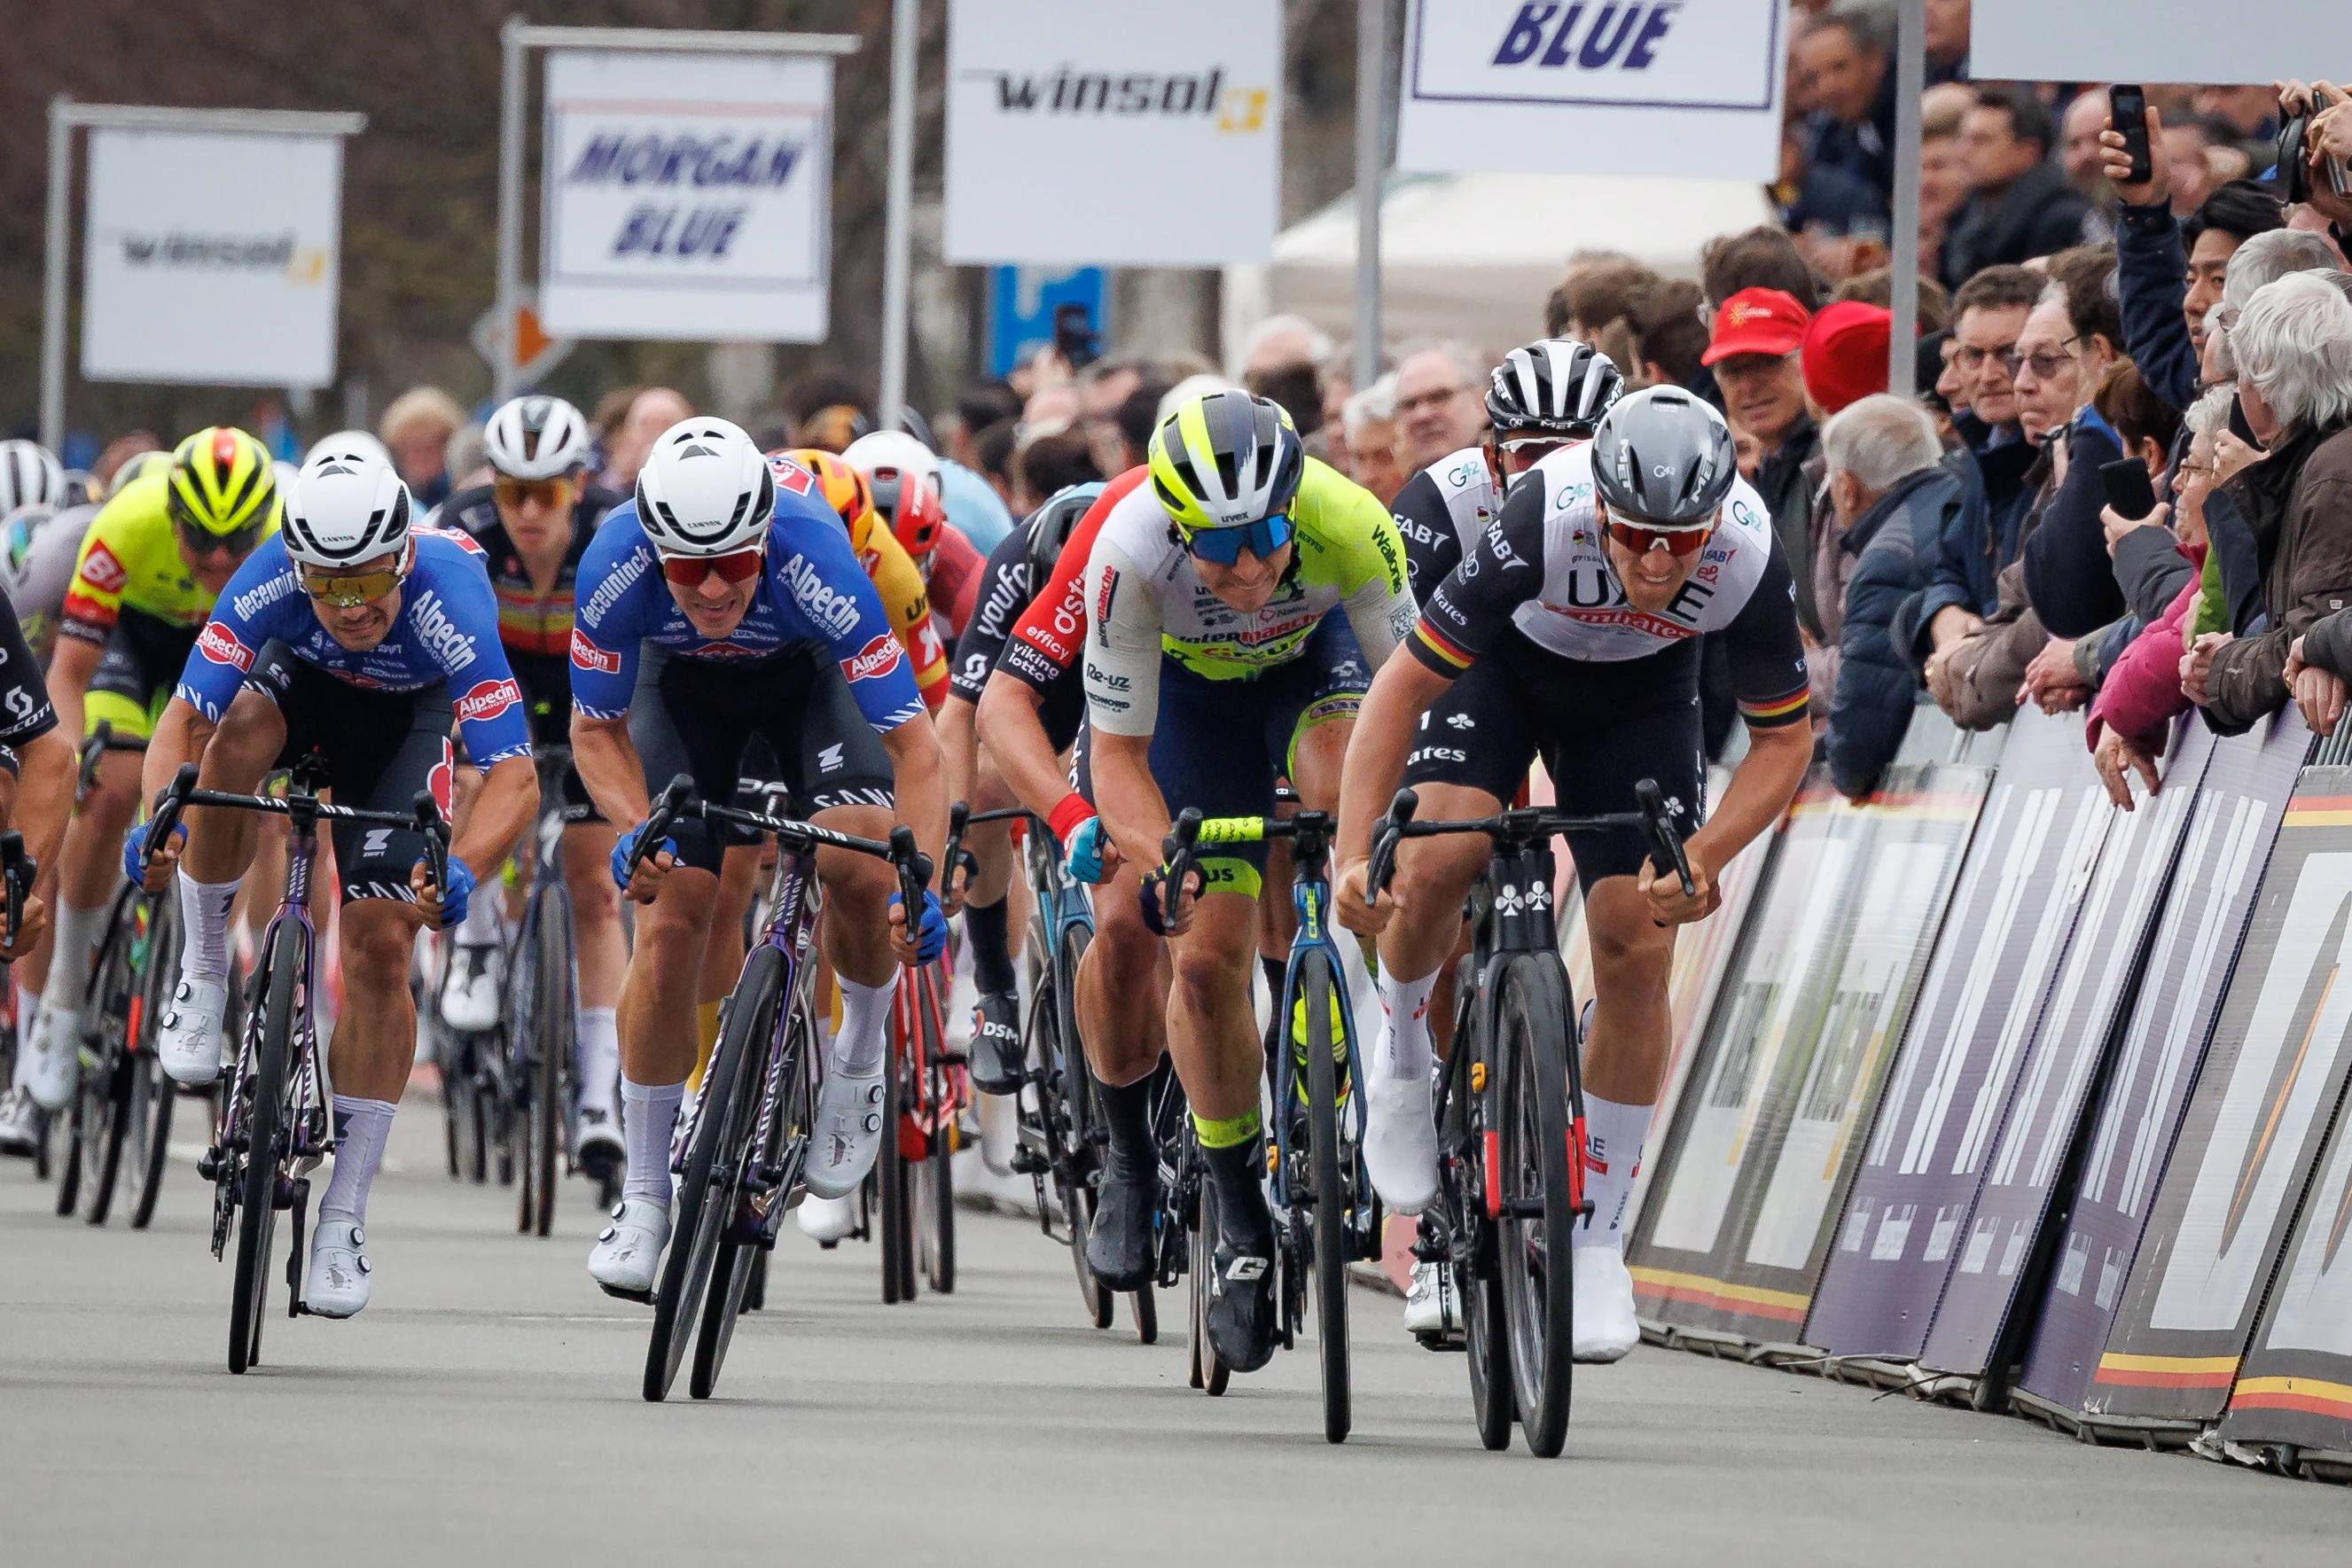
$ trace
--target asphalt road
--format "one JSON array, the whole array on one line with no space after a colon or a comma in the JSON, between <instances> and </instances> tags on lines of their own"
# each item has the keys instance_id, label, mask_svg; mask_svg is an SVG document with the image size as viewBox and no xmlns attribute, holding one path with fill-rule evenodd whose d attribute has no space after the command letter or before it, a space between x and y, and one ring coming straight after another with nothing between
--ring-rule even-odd
<instances>
[{"instance_id":1,"label":"asphalt road","mask_svg":"<svg viewBox=\"0 0 2352 1568\"><path fill-rule=\"evenodd\" d=\"M2352 1491L2263 1477L2185 1458L2084 1448L2029 1425L1644 1346L1620 1366L1580 1373L1567 1456L1552 1463L1477 1448L1461 1357L1424 1353L1398 1333L1393 1299L1356 1293L1357 1434L1343 1448L1321 1441L1314 1357L1290 1354L1215 1401L1186 1387L1181 1302L1169 1302L1161 1343L1139 1347L1126 1319L1101 1333L1083 1322L1066 1255L1014 1218L963 1212L958 1292L886 1310L872 1248L821 1253L788 1229L761 1314L745 1319L716 1400L647 1406L637 1396L647 1314L598 1294L583 1268L595 1220L584 1185L563 1192L555 1239L517 1238L509 1192L454 1186L442 1173L436 1108L411 1099L372 1203L374 1304L352 1322L271 1321L260 1369L236 1379L224 1369L228 1277L206 1249L207 1192L181 1160L150 1232L59 1220L22 1162L0 1167L0 1562L24 1564L490 1563L2345 1563Z\"/></svg>"}]
</instances>

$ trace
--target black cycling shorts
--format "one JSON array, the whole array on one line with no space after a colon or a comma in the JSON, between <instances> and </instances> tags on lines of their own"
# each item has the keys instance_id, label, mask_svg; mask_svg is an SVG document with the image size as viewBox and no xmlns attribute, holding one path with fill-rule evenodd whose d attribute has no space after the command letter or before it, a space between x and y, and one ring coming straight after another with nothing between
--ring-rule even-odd
<instances>
[{"instance_id":1,"label":"black cycling shorts","mask_svg":"<svg viewBox=\"0 0 2352 1568\"><path fill-rule=\"evenodd\" d=\"M315 751L324 758L333 800L340 805L406 815L419 790L429 790L446 819L451 810L453 703L443 683L401 693L353 686L304 661L285 642L272 639L258 652L242 686L272 700L284 717L287 735L276 766L286 768ZM423 837L412 829L337 822L332 832L342 901L384 897L413 903L410 874L425 852ZM474 867L477 876L488 876L496 867Z\"/></svg>"},{"instance_id":2,"label":"black cycling shorts","mask_svg":"<svg viewBox=\"0 0 2352 1568\"><path fill-rule=\"evenodd\" d=\"M569 747L572 708L568 663L507 648L509 665L523 695L530 743L535 750L551 747ZM566 768L561 786L564 805L563 819L568 824L603 821L575 768Z\"/></svg>"},{"instance_id":3,"label":"black cycling shorts","mask_svg":"<svg viewBox=\"0 0 2352 1568\"><path fill-rule=\"evenodd\" d=\"M152 734L152 725L171 694L195 643L200 628L179 626L158 617L126 606L121 608L105 643L85 701L85 733L93 733L98 721L109 722L117 737L142 739Z\"/></svg>"},{"instance_id":4,"label":"black cycling shorts","mask_svg":"<svg viewBox=\"0 0 2352 1568\"><path fill-rule=\"evenodd\" d=\"M1634 786L1642 779L1654 779L1670 804L1680 804L1685 833L1703 812L1704 771L1698 685L1700 643L1696 638L1642 659L1606 663L1563 659L1512 631L1493 651L1478 659L1422 717L1403 778L1407 787L1438 783L1477 789L1508 806L1540 753L1560 810L1580 815L1637 810ZM1637 829L1568 836L1583 889L1606 877L1636 874L1650 856L1650 844Z\"/></svg>"},{"instance_id":5,"label":"black cycling shorts","mask_svg":"<svg viewBox=\"0 0 2352 1568\"><path fill-rule=\"evenodd\" d=\"M774 760L773 779L786 786L796 809L810 815L842 805L892 805L893 765L829 653L795 650L757 660L710 661L678 658L649 644L643 651L628 717L629 732L644 768L649 797L656 797L681 772L691 776L698 799L721 805L735 801L748 747L764 741ZM681 862L716 873L724 847L741 839L698 820L677 824L673 832Z\"/></svg>"}]
</instances>

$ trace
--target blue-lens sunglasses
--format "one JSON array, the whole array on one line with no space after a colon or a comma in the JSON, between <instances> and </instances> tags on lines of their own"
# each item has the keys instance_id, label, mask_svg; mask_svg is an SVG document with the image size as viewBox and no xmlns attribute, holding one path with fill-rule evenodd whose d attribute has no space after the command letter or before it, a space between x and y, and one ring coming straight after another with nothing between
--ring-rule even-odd
<instances>
[{"instance_id":1,"label":"blue-lens sunglasses","mask_svg":"<svg viewBox=\"0 0 2352 1568\"><path fill-rule=\"evenodd\" d=\"M1187 552L1201 559L1229 568L1235 564L1244 547L1263 561L1292 539L1293 528L1288 516L1277 513L1248 527L1208 529L1180 530Z\"/></svg>"}]
</instances>

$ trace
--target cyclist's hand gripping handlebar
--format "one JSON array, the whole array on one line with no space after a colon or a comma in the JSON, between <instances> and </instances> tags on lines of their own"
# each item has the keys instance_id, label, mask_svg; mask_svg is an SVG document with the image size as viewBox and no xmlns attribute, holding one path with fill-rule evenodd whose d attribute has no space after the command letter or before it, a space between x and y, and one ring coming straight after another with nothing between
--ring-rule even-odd
<instances>
[{"instance_id":1,"label":"cyclist's hand gripping handlebar","mask_svg":"<svg viewBox=\"0 0 2352 1568\"><path fill-rule=\"evenodd\" d=\"M428 879L437 902L446 905L448 893L449 827L430 790L420 790L415 794L412 805L416 830L424 840Z\"/></svg>"},{"instance_id":2,"label":"cyclist's hand gripping handlebar","mask_svg":"<svg viewBox=\"0 0 2352 1568\"><path fill-rule=\"evenodd\" d=\"M636 833L625 863L626 875L622 880L625 886L634 880L638 866L650 854L658 852L676 823L687 814L693 789L691 776L682 773L674 778L652 809L642 829Z\"/></svg>"},{"instance_id":3,"label":"cyclist's hand gripping handlebar","mask_svg":"<svg viewBox=\"0 0 2352 1568\"><path fill-rule=\"evenodd\" d=\"M1365 901L1368 906L1376 905L1392 875L1397 845L1404 835L1404 829L1413 819L1420 806L1416 791L1403 788L1393 798L1389 811L1375 830L1365 889Z\"/></svg>"},{"instance_id":4,"label":"cyclist's hand gripping handlebar","mask_svg":"<svg viewBox=\"0 0 2352 1568\"><path fill-rule=\"evenodd\" d=\"M919 929L923 915L925 895L934 870L930 860L918 850L913 828L901 823L892 828L889 839L890 859L898 877L900 900L910 934Z\"/></svg>"},{"instance_id":5,"label":"cyclist's hand gripping handlebar","mask_svg":"<svg viewBox=\"0 0 2352 1568\"><path fill-rule=\"evenodd\" d=\"M1162 841L1164 879L1156 890L1161 932L1172 931L1186 880L1195 868L1198 841L1203 818L1199 809L1187 807L1179 815Z\"/></svg>"},{"instance_id":6,"label":"cyclist's hand gripping handlebar","mask_svg":"<svg viewBox=\"0 0 2352 1568\"><path fill-rule=\"evenodd\" d=\"M1636 784L1635 792L1649 836L1659 857L1656 862L1662 871L1670 868L1676 873L1685 897L1696 896L1696 889L1676 820L1676 814L1669 810L1654 779L1643 779Z\"/></svg>"},{"instance_id":7,"label":"cyclist's hand gripping handlebar","mask_svg":"<svg viewBox=\"0 0 2352 1568\"><path fill-rule=\"evenodd\" d=\"M5 929L0 929L0 946L13 951L16 948L26 898L37 876L37 867L33 858L25 852L21 832L12 829L0 833L0 883L5 883Z\"/></svg>"}]
</instances>

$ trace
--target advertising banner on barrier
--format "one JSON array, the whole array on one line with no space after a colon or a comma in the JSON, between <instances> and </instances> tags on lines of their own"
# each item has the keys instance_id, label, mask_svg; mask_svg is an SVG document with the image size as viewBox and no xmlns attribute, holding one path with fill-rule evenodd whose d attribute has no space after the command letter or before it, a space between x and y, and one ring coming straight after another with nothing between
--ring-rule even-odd
<instances>
[{"instance_id":1,"label":"advertising banner on barrier","mask_svg":"<svg viewBox=\"0 0 2352 1568\"><path fill-rule=\"evenodd\" d=\"M2206 1422L2220 1417L2235 1385L2262 1304L2352 1068L2352 987L2340 982L2352 956L2352 768L2305 768L2286 809L2240 959L2222 1002L2212 1041L2127 1283L2116 1327L2094 1377L2093 1414L2140 1421Z\"/></svg>"},{"instance_id":2,"label":"advertising banner on barrier","mask_svg":"<svg viewBox=\"0 0 2352 1568\"><path fill-rule=\"evenodd\" d=\"M1397 162L1401 169L1431 172L1521 172L1770 181L1777 177L1787 54L1787 0L1709 0L1709 4L1586 4L1574 0L1414 0L1406 20Z\"/></svg>"},{"instance_id":3,"label":"advertising banner on barrier","mask_svg":"<svg viewBox=\"0 0 2352 1568\"><path fill-rule=\"evenodd\" d=\"M332 383L336 371L342 144L340 135L105 129L90 132L83 301L82 375L87 380L315 388Z\"/></svg>"},{"instance_id":4,"label":"advertising banner on barrier","mask_svg":"<svg viewBox=\"0 0 2352 1568\"><path fill-rule=\"evenodd\" d=\"M1279 219L1284 16L1280 0L1191 0L1179 18L1150 0L950 0L947 69L944 254L949 262L1200 267L1268 261Z\"/></svg>"},{"instance_id":5,"label":"advertising banner on barrier","mask_svg":"<svg viewBox=\"0 0 2352 1568\"><path fill-rule=\"evenodd\" d=\"M1627 1249L1643 1316L1656 1323L1765 1343L1789 1343L1803 1321L1863 1116L1877 1094L1890 1048L1916 989L1990 775L1981 768L1909 765L1892 769L1874 804L1859 810L1836 796L1818 773L1781 829L1780 847L1746 939L1721 988L1670 1126L1654 1134L1654 1191Z\"/></svg>"},{"instance_id":6,"label":"advertising banner on barrier","mask_svg":"<svg viewBox=\"0 0 2352 1568\"><path fill-rule=\"evenodd\" d=\"M1913 1011L1804 1330L1805 1343L1838 1354L1911 1361L1920 1353L2022 1056L2059 968L2116 810L2087 766L2082 715L2048 716L2029 706L2017 717L1916 1007Z\"/></svg>"},{"instance_id":7,"label":"advertising banner on barrier","mask_svg":"<svg viewBox=\"0 0 2352 1568\"><path fill-rule=\"evenodd\" d=\"M2189 1094L2197 1075L2284 806L2309 747L2309 734L2291 713L2269 730L2214 741L2139 990L2100 1105L2018 1388L2021 1396L2070 1415L2083 1413Z\"/></svg>"},{"instance_id":8,"label":"advertising banner on barrier","mask_svg":"<svg viewBox=\"0 0 2352 1568\"><path fill-rule=\"evenodd\" d=\"M2216 27L2208 0L2131 0L2128 26L2117 26L2118 12L2099 5L2053 4L2048 0L1974 0L1969 73L1977 80L2062 80L2100 83L2112 81L2262 85L2313 73L2317 57L2336 57L2352 41L2352 23L2340 0L2231 0L2229 26Z\"/></svg>"},{"instance_id":9,"label":"advertising banner on barrier","mask_svg":"<svg viewBox=\"0 0 2352 1568\"><path fill-rule=\"evenodd\" d=\"M828 334L833 65L825 57L552 51L546 60L541 319L550 334L571 338L820 341Z\"/></svg>"},{"instance_id":10,"label":"advertising banner on barrier","mask_svg":"<svg viewBox=\"0 0 2352 1568\"><path fill-rule=\"evenodd\" d=\"M2160 789L2113 821L2072 939L2041 1020L2031 1036L2001 1125L1920 1358L1923 1366L1978 1377L2017 1347L2002 1336L2021 1290L2033 1291L2025 1311L2037 1307L2052 1241L2043 1225L2054 1195L2070 1186L2094 1082L2120 1023L2130 987L2163 901L2215 739L2202 722L2182 721L2163 760Z\"/></svg>"}]
</instances>

